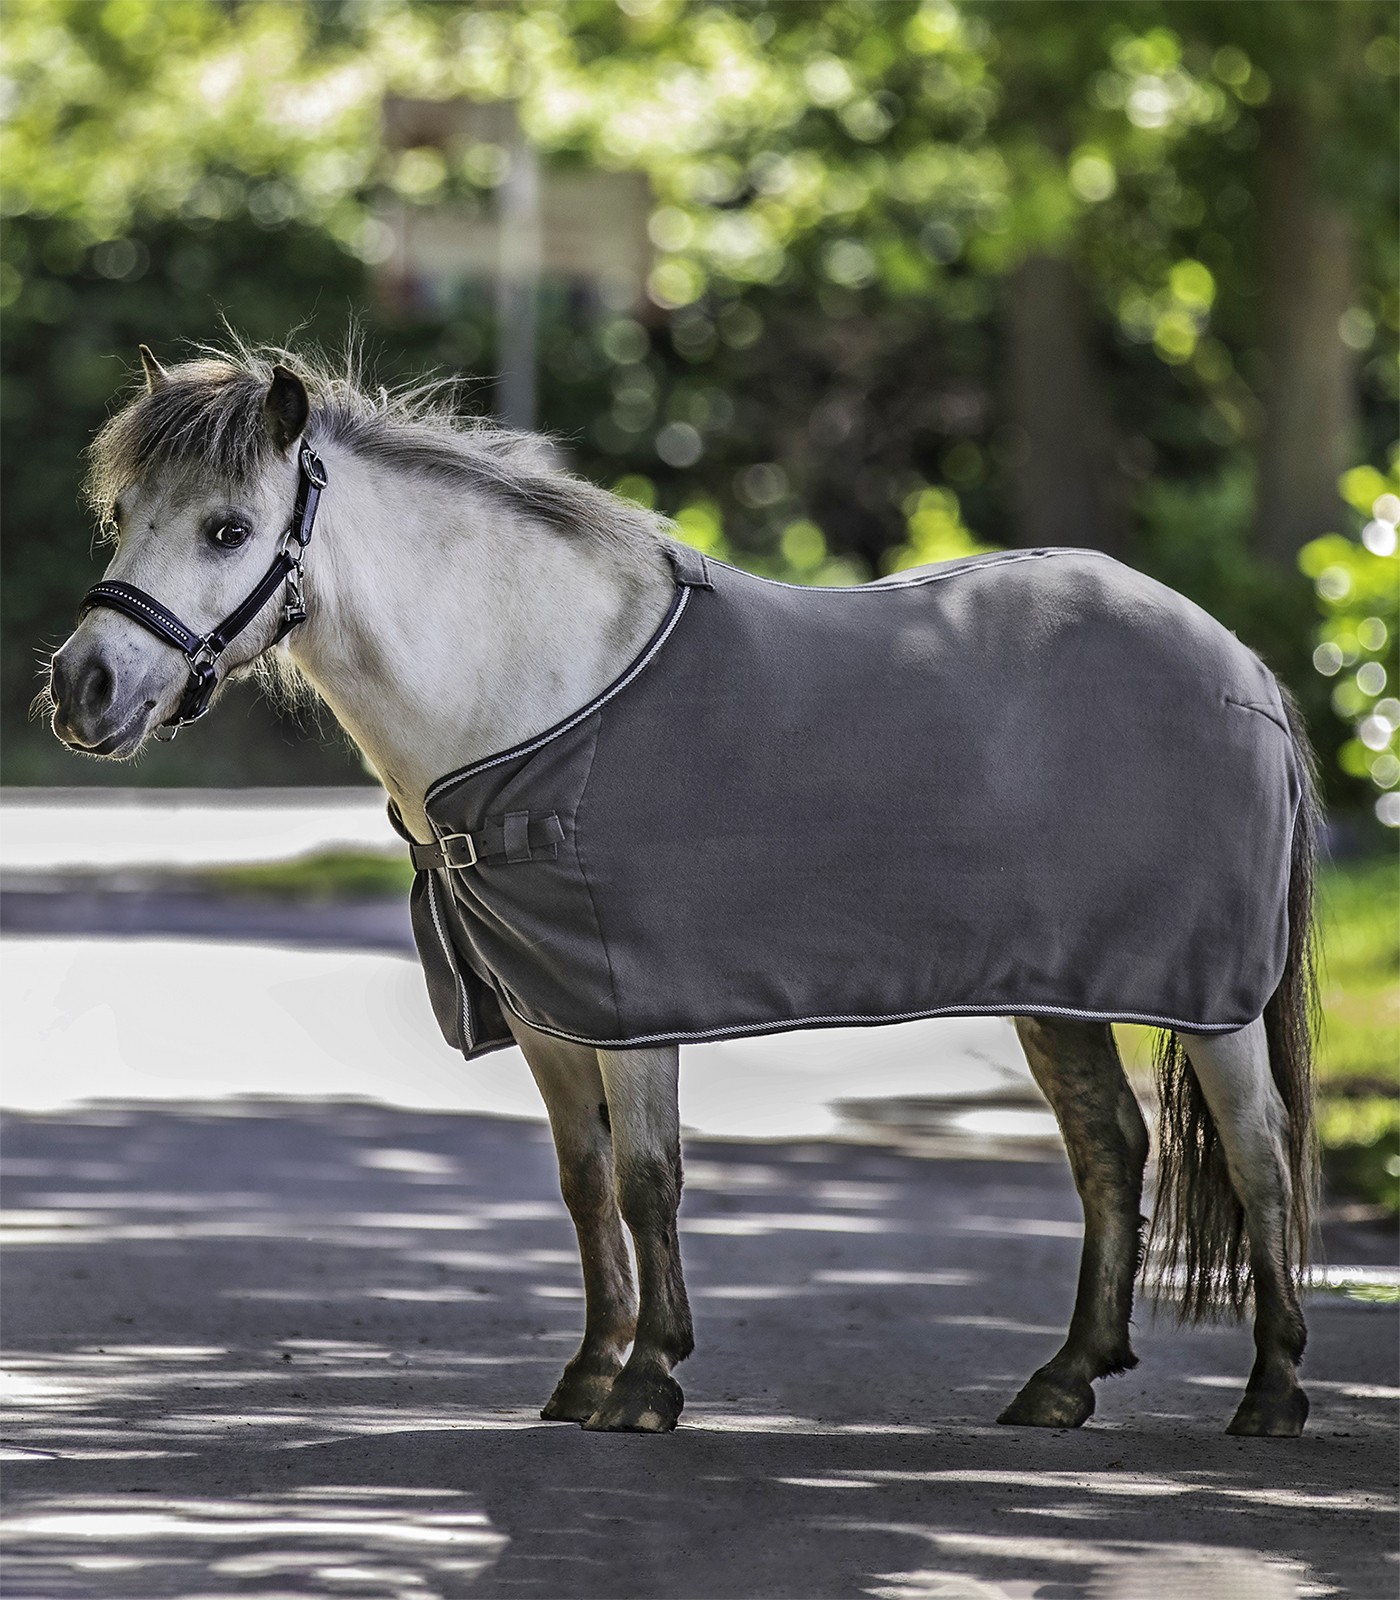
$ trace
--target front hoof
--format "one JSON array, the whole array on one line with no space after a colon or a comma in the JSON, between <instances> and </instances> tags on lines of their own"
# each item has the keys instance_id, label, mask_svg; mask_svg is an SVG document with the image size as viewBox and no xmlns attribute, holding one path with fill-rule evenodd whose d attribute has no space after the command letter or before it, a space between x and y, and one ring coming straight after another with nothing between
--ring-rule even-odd
<instances>
[{"instance_id":1,"label":"front hoof","mask_svg":"<svg viewBox=\"0 0 1400 1600\"><path fill-rule=\"evenodd\" d=\"M604 1372L574 1372L566 1369L550 1398L540 1412L542 1420L584 1423L607 1402L619 1368Z\"/></svg>"},{"instance_id":2,"label":"front hoof","mask_svg":"<svg viewBox=\"0 0 1400 1600\"><path fill-rule=\"evenodd\" d=\"M674 1379L663 1373L630 1373L625 1367L615 1381L606 1400L582 1425L588 1431L624 1431L650 1433L665 1433L674 1429L684 1404L683 1391Z\"/></svg>"},{"instance_id":3,"label":"front hoof","mask_svg":"<svg viewBox=\"0 0 1400 1600\"><path fill-rule=\"evenodd\" d=\"M1095 1398L1092 1385L1082 1378L1056 1374L1036 1373L997 1418L1000 1425L1075 1428L1082 1425L1095 1411Z\"/></svg>"},{"instance_id":4,"label":"front hoof","mask_svg":"<svg viewBox=\"0 0 1400 1600\"><path fill-rule=\"evenodd\" d=\"M1296 1438L1302 1434L1309 1411L1309 1402L1301 1386L1275 1394L1254 1394L1247 1391L1226 1431L1229 1435L1249 1437Z\"/></svg>"}]
</instances>

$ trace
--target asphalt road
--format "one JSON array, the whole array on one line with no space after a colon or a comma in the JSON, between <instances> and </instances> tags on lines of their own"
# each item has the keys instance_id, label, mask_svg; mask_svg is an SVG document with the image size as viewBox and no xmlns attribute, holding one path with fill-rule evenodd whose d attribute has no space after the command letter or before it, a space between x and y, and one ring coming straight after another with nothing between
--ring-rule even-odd
<instances>
[{"instance_id":1,"label":"asphalt road","mask_svg":"<svg viewBox=\"0 0 1400 1600\"><path fill-rule=\"evenodd\" d=\"M582 1320L578 1271L544 1128L524 1122L349 1104L224 1101L217 1104L100 1106L10 1117L4 1150L11 1238L4 1280L8 1533L5 1596L132 1600L166 1597L659 1597L848 1596L1156 1600L1395 1594L1397 1308L1327 1293L1310 1300L1310 1429L1301 1441L1240 1441L1223 1436L1252 1354L1246 1329L1183 1329L1141 1310L1138 1370L1101 1386L1100 1414L1077 1434L996 1428L996 1410L1058 1342L1073 1294L1078 1207L1058 1153L1017 1160L928 1159L859 1143L691 1141L683 1229L700 1349L682 1369L688 1409L672 1437L598 1436L536 1419ZM1333 1227L1327 1249L1333 1263L1394 1262L1393 1240L1378 1231Z\"/></svg>"}]
</instances>

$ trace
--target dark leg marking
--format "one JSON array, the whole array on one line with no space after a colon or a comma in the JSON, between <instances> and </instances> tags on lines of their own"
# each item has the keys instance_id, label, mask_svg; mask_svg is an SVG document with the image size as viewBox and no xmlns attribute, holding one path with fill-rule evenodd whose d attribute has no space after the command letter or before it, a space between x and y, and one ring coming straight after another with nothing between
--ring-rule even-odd
<instances>
[{"instance_id":1,"label":"dark leg marking","mask_svg":"<svg viewBox=\"0 0 1400 1600\"><path fill-rule=\"evenodd\" d=\"M1140 1261L1142 1183L1149 1142L1142 1116L1124 1075L1109 1026L1101 1024L1018 1018L1015 1025L1034 1077L1051 1104L1062 1131L1084 1214L1084 1239L1075 1306L1064 1346L1027 1381L998 1419L1003 1424L1065 1428L1081 1426L1095 1411L1093 1380L1125 1371L1138 1364L1129 1337L1134 1284Z\"/></svg>"}]
</instances>

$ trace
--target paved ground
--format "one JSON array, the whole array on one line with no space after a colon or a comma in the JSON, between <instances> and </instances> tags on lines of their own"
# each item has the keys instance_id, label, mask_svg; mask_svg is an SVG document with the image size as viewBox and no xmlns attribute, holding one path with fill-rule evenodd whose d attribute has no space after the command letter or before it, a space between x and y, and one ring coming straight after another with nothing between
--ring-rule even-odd
<instances>
[{"instance_id":1,"label":"paved ground","mask_svg":"<svg viewBox=\"0 0 1400 1600\"><path fill-rule=\"evenodd\" d=\"M1314 1420L1301 1442L1232 1441L1221 1433L1249 1363L1248 1336L1236 1328L1180 1331L1143 1313L1137 1338L1143 1366L1103 1387L1100 1415L1078 1434L997 1429L995 1410L1059 1339L1072 1291L1078 1212L1062 1159L929 1160L849 1143L692 1141L683 1225L701 1348L682 1371L689 1399L681 1430L669 1438L601 1437L535 1419L581 1320L577 1269L544 1129L526 1122L355 1105L234 1101L197 1105L123 1105L11 1116L4 1150L15 1243L6 1258L8 1600L64 1595L106 1600L231 1596L629 1596L1113 1597L1135 1600L1394 1595L1396 1310L1338 1296L1313 1297L1308 1368ZM1332 1261L1394 1261L1387 1237L1356 1228L1331 1233Z\"/></svg>"}]
</instances>

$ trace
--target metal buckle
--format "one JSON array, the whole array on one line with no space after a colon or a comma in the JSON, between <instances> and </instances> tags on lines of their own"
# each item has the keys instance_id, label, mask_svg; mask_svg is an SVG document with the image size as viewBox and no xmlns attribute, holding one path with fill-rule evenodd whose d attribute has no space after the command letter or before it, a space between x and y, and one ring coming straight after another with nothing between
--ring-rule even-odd
<instances>
[{"instance_id":1,"label":"metal buckle","mask_svg":"<svg viewBox=\"0 0 1400 1600\"><path fill-rule=\"evenodd\" d=\"M299 560L288 570L285 583L283 611L283 630L287 630L305 620L307 615L303 585L303 577L301 564Z\"/></svg>"},{"instance_id":2,"label":"metal buckle","mask_svg":"<svg viewBox=\"0 0 1400 1600\"><path fill-rule=\"evenodd\" d=\"M299 452L298 466L314 487L322 490L327 487L328 477L322 462L309 445L303 443Z\"/></svg>"},{"instance_id":3,"label":"metal buckle","mask_svg":"<svg viewBox=\"0 0 1400 1600\"><path fill-rule=\"evenodd\" d=\"M442 836L438 842L443 849L444 865L451 870L465 870L475 866L478 861L478 854L473 836L469 833L455 833ZM467 861L454 861L447 859L447 846L455 840L465 840L470 854Z\"/></svg>"}]
</instances>

